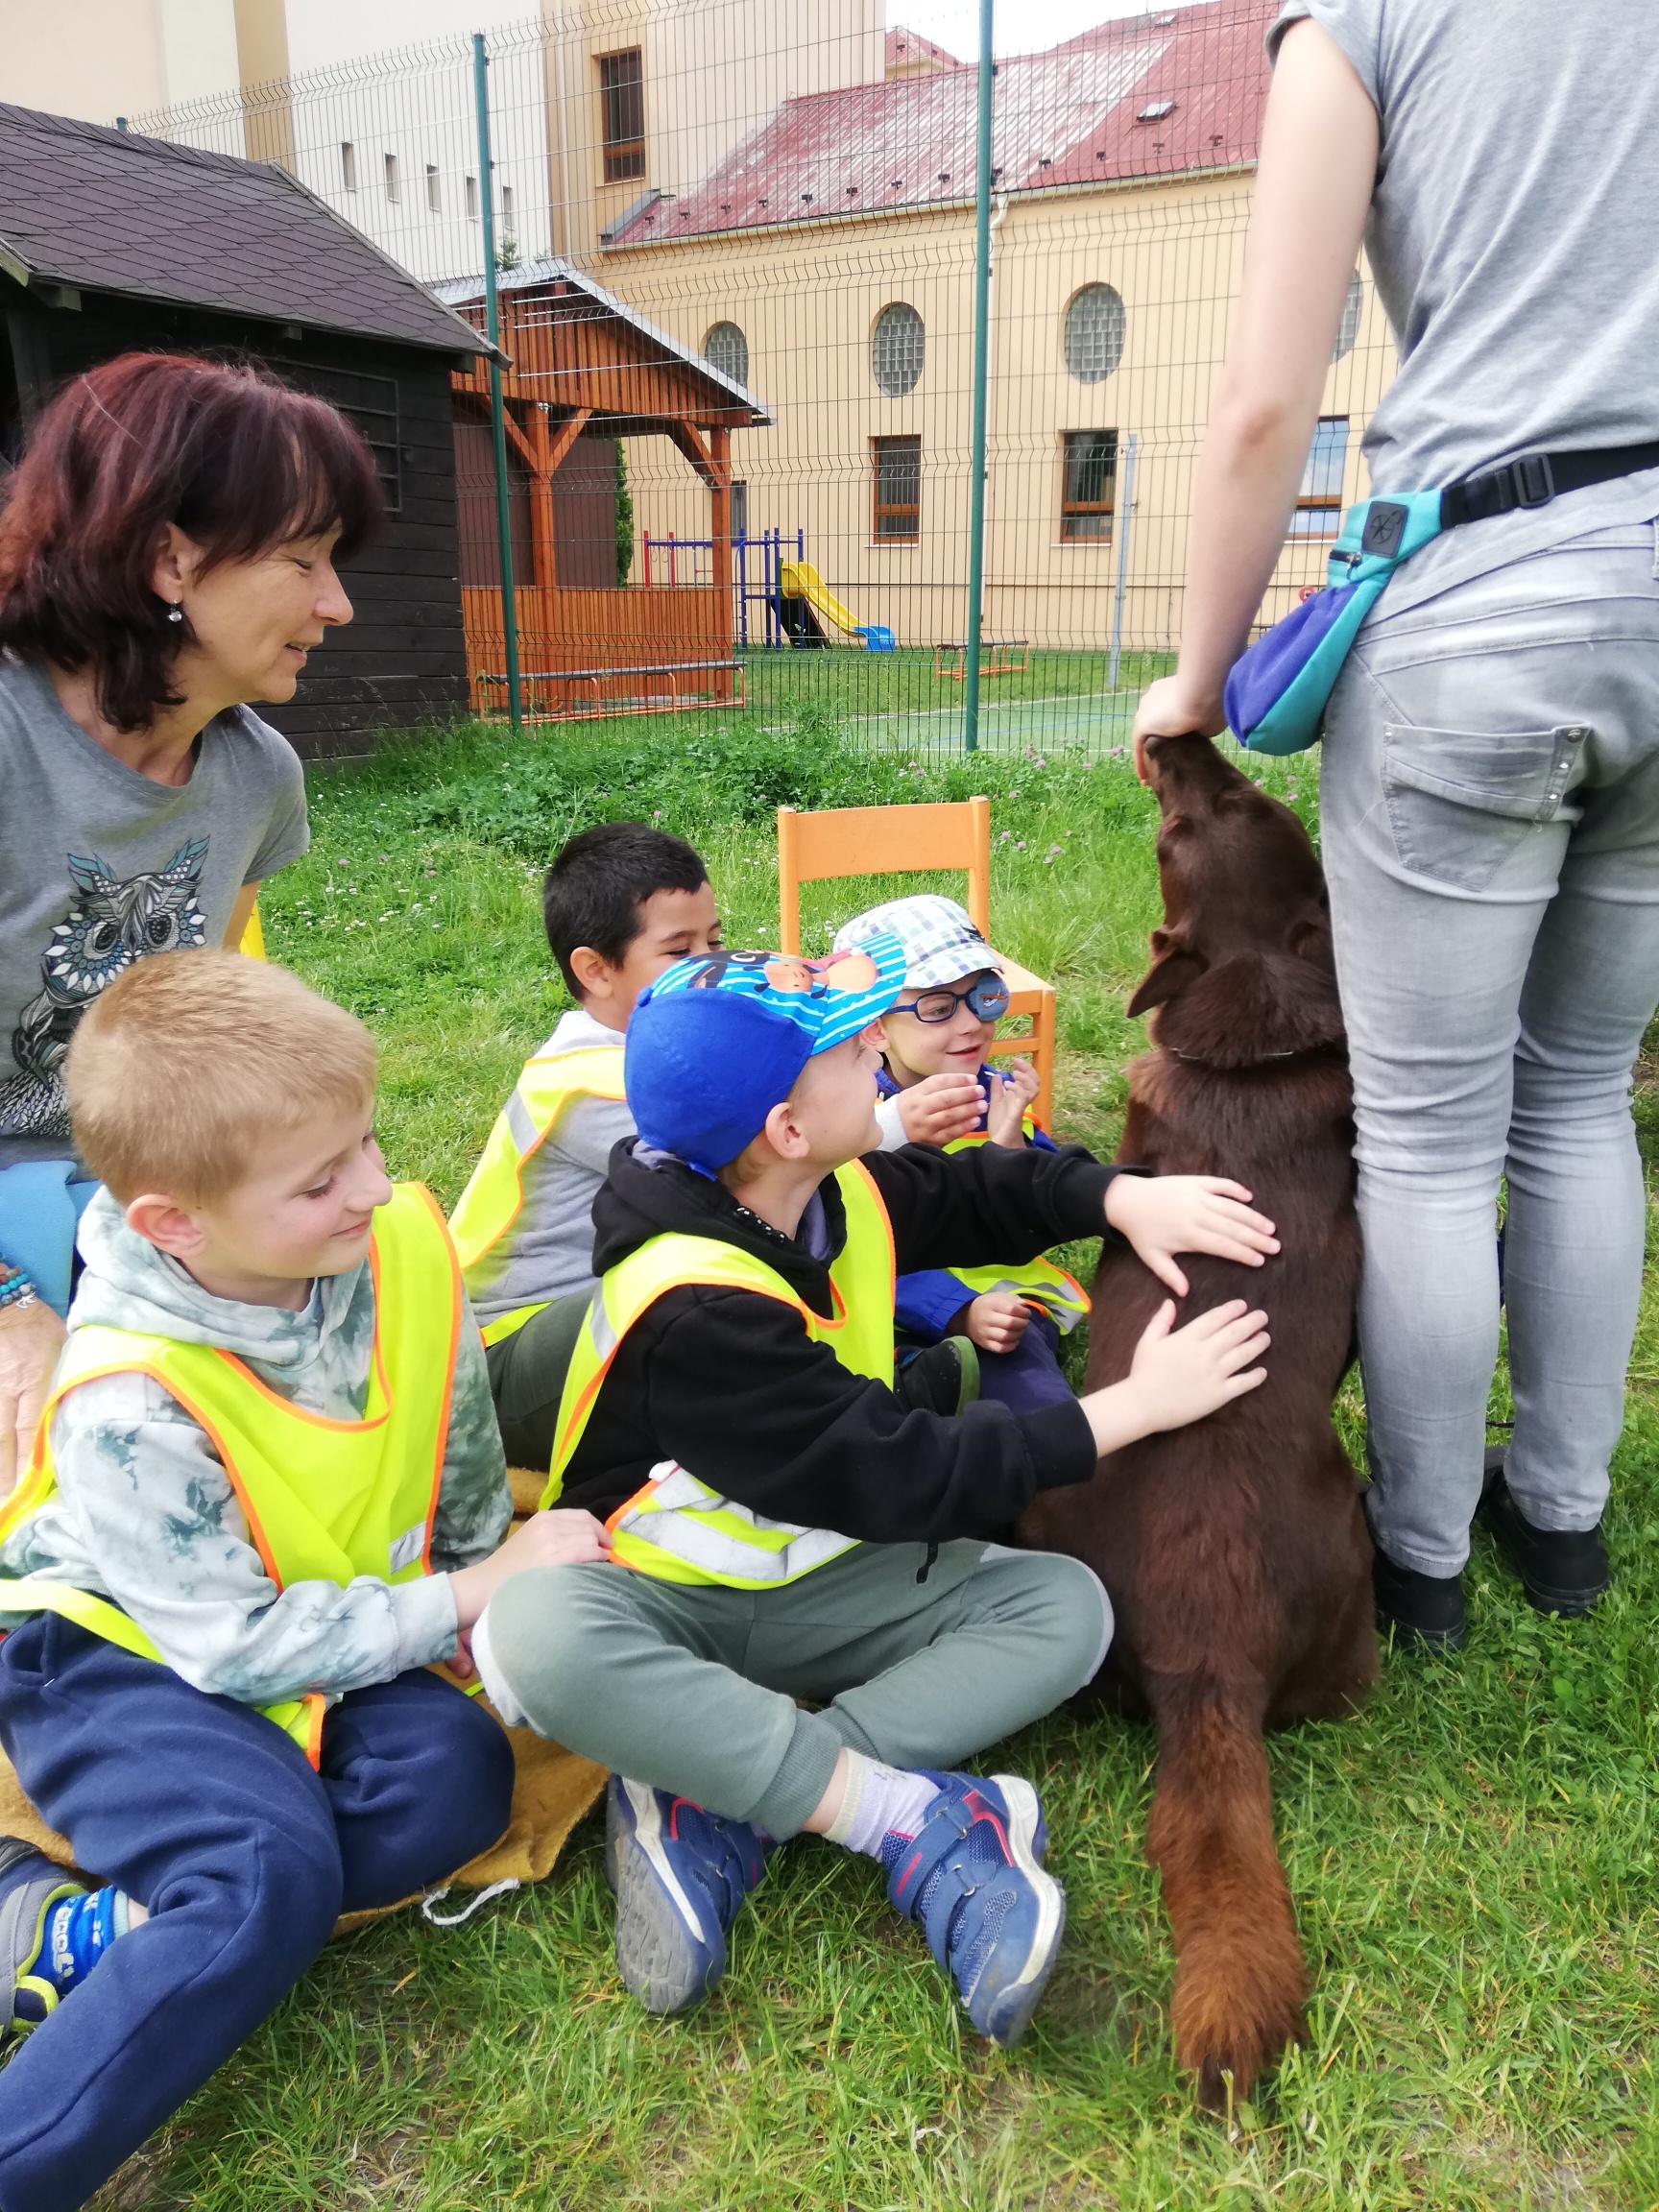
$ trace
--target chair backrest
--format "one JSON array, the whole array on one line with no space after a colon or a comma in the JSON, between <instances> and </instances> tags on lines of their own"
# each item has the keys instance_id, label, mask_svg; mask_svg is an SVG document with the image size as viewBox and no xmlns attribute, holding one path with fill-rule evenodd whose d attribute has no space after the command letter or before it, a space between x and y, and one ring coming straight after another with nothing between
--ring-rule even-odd
<instances>
[{"instance_id":1,"label":"chair backrest","mask_svg":"<svg viewBox=\"0 0 1659 2212\"><path fill-rule=\"evenodd\" d=\"M989 939L990 802L977 796L966 802L854 808L803 813L786 806L778 808L781 950L801 951L799 888L804 881L842 877L950 870L965 870L968 878L966 907L976 927Z\"/></svg>"}]
</instances>

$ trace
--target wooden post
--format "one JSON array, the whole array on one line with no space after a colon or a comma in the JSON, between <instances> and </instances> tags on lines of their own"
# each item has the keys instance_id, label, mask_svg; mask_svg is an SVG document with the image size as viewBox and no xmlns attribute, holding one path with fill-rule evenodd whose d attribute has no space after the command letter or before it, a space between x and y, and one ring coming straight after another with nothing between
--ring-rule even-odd
<instances>
[{"instance_id":1,"label":"wooden post","mask_svg":"<svg viewBox=\"0 0 1659 2212\"><path fill-rule=\"evenodd\" d=\"M730 432L724 425L711 427L709 434L713 481L710 490L712 545L711 552L712 581L716 595L716 633L721 642L720 659L731 661L733 651L733 570L731 518ZM724 701L731 697L730 672L722 668L715 673L715 698Z\"/></svg>"},{"instance_id":2,"label":"wooden post","mask_svg":"<svg viewBox=\"0 0 1659 2212\"><path fill-rule=\"evenodd\" d=\"M529 435L535 458L531 478L531 513L535 584L540 590L550 591L558 586L552 488L551 440L546 404L538 402L529 409Z\"/></svg>"}]
</instances>

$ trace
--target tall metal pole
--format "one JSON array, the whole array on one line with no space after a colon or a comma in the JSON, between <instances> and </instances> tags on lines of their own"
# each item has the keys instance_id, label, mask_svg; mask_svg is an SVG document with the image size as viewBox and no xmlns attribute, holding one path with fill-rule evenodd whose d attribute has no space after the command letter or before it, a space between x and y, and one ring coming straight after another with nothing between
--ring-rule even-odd
<instances>
[{"instance_id":1,"label":"tall metal pole","mask_svg":"<svg viewBox=\"0 0 1659 2212\"><path fill-rule=\"evenodd\" d=\"M1113 523L1117 537L1114 604L1109 661L1109 691L1118 689L1128 570L1138 438L1138 432L1130 431L1127 436L1122 475L1115 493Z\"/></svg>"},{"instance_id":2,"label":"tall metal pole","mask_svg":"<svg viewBox=\"0 0 1659 2212\"><path fill-rule=\"evenodd\" d=\"M974 298L970 531L964 745L968 753L978 749L985 497L993 98L995 67L993 58L993 0L979 0L979 39L975 223Z\"/></svg>"},{"instance_id":3,"label":"tall metal pole","mask_svg":"<svg viewBox=\"0 0 1659 2212\"><path fill-rule=\"evenodd\" d=\"M521 728L521 705L504 401L499 358L493 355L489 368L504 641L510 719L515 733ZM491 151L486 43L483 32L473 36L474 70L488 335L493 347L499 346L499 313L493 217L493 177Z\"/></svg>"}]
</instances>

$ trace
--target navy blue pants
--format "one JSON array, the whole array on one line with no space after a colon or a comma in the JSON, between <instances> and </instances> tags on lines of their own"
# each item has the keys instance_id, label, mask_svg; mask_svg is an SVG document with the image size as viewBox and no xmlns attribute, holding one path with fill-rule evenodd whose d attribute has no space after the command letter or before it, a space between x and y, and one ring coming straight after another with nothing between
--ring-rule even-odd
<instances>
[{"instance_id":1,"label":"navy blue pants","mask_svg":"<svg viewBox=\"0 0 1659 2212\"><path fill-rule=\"evenodd\" d=\"M1011 1353L994 1353L978 1349L979 1398L1000 1402L1018 1415L1074 1396L1058 1363L1059 1328L1046 1313L1034 1311L1017 1348ZM907 1347L922 1348L923 1340L899 1333L898 1343L902 1352Z\"/></svg>"},{"instance_id":2,"label":"navy blue pants","mask_svg":"<svg viewBox=\"0 0 1659 2212\"><path fill-rule=\"evenodd\" d=\"M510 1743L493 1719L443 1679L422 1670L348 1695L325 1717L320 1774L287 1736L251 1708L196 1691L164 1667L131 1655L52 1614L39 1615L0 1642L0 1739L39 1814L72 1841L78 1863L146 1906L152 1917L119 1940L0 2071L0 2205L4 2212L64 2212L83 2203L276 2007L316 1959L340 1912L395 1903L451 1872L494 1841L507 1826L514 1774Z\"/></svg>"}]
</instances>

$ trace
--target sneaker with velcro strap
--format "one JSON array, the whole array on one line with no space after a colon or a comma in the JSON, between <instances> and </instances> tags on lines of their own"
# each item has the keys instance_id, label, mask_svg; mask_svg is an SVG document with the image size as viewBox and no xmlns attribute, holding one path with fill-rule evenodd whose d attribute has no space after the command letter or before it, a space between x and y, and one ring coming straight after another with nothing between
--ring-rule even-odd
<instances>
[{"instance_id":1,"label":"sneaker with velcro strap","mask_svg":"<svg viewBox=\"0 0 1659 2212\"><path fill-rule=\"evenodd\" d=\"M753 1825L712 1815L692 1801L613 1773L607 1791L605 1868L616 1900L616 1954L623 1984L653 2014L685 2011L714 1989L726 1967L728 1933L745 1899L762 1878L767 1846Z\"/></svg>"},{"instance_id":2,"label":"sneaker with velcro strap","mask_svg":"<svg viewBox=\"0 0 1659 2212\"><path fill-rule=\"evenodd\" d=\"M1066 1914L1065 1891L1042 1864L1047 1839L1040 1798L1032 1784L1017 1777L938 1773L939 1791L915 1837L890 1839L888 1894L895 1908L921 1928L938 1963L951 1974L974 2027L1000 2049L1012 2049L1025 2031L1044 1991L1063 1936Z\"/></svg>"},{"instance_id":3,"label":"sneaker with velcro strap","mask_svg":"<svg viewBox=\"0 0 1659 2212\"><path fill-rule=\"evenodd\" d=\"M60 2003L60 1978L46 1955L48 1916L60 1902L84 1896L84 1888L34 1846L15 1836L0 1838L0 1972L5 1978L0 2002L0 2048L41 2023Z\"/></svg>"}]
</instances>

